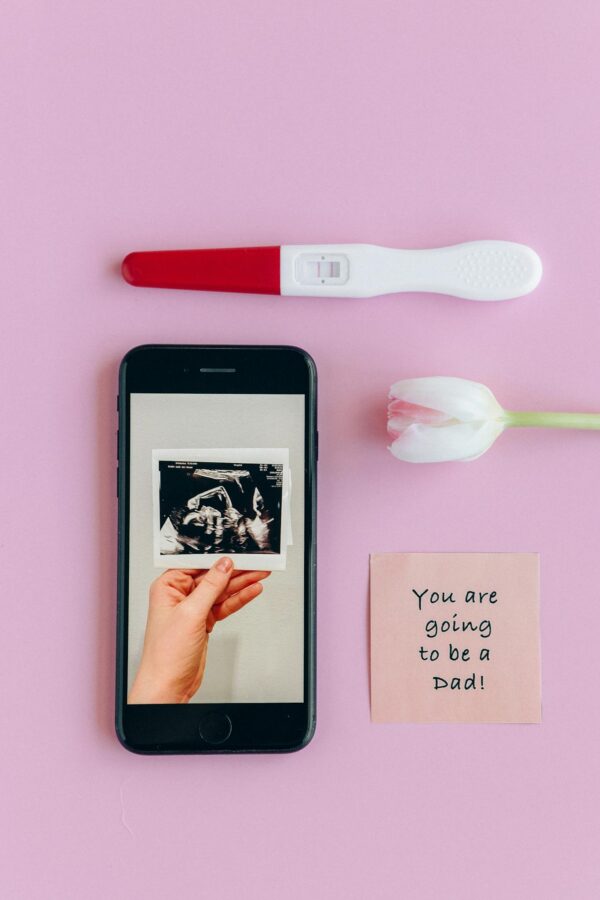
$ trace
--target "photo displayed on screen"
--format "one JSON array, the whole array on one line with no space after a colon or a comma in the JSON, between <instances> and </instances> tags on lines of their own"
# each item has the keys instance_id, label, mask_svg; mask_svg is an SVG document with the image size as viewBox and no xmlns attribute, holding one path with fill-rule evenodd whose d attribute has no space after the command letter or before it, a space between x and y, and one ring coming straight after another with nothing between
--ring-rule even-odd
<instances>
[{"instance_id":1,"label":"photo displayed on screen","mask_svg":"<svg viewBox=\"0 0 600 900\"><path fill-rule=\"evenodd\" d=\"M209 567L222 553L235 555L240 567L271 570L285 568L287 546L290 541L289 519L290 481L288 448L211 449L153 450L154 498L153 523L156 566Z\"/></svg>"},{"instance_id":2,"label":"photo displayed on screen","mask_svg":"<svg viewBox=\"0 0 600 900\"><path fill-rule=\"evenodd\" d=\"M280 548L283 465L237 463L220 465L216 463L159 460L160 502L159 518L161 555L177 554L232 553L278 553Z\"/></svg>"},{"instance_id":3,"label":"photo displayed on screen","mask_svg":"<svg viewBox=\"0 0 600 900\"><path fill-rule=\"evenodd\" d=\"M128 702L133 704L178 703L302 702L304 698L304 594L303 543L304 521L304 395L144 394L131 394L129 639L128 644ZM234 570L205 579L208 571L227 557ZM207 593L207 584L216 579L222 585L214 596Z\"/></svg>"}]
</instances>

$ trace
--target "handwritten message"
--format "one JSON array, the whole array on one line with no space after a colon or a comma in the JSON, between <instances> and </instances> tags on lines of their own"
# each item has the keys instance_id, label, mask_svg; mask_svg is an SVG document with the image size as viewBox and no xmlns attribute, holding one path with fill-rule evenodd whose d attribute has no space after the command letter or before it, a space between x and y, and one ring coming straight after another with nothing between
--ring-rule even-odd
<instances>
[{"instance_id":1,"label":"handwritten message","mask_svg":"<svg viewBox=\"0 0 600 900\"><path fill-rule=\"evenodd\" d=\"M536 554L397 554L376 554L371 557L371 705L373 722L539 722L541 714L539 639L538 558Z\"/></svg>"},{"instance_id":2,"label":"handwritten message","mask_svg":"<svg viewBox=\"0 0 600 900\"><path fill-rule=\"evenodd\" d=\"M465 618L461 615L465 610L451 612L451 605L447 609L447 616L444 617L445 605L461 603L466 609L466 615L477 614L477 607L493 607L498 601L497 591L483 591L467 590L464 596L459 600L454 591L432 591L428 589L421 590L411 589L417 600L419 612L425 611L429 617L424 624L425 645L421 644L418 651L420 659L425 662L436 663L446 650L446 661L457 663L476 661L480 663L489 663L491 656L489 641L492 635L493 627L491 618ZM485 675L476 671L469 675L446 678L435 674L432 677L434 689L473 690L485 688ZM427 645L427 641L433 641L445 635L451 635L456 644L450 641L441 650L434 646ZM469 642L472 637L480 639L474 645Z\"/></svg>"}]
</instances>

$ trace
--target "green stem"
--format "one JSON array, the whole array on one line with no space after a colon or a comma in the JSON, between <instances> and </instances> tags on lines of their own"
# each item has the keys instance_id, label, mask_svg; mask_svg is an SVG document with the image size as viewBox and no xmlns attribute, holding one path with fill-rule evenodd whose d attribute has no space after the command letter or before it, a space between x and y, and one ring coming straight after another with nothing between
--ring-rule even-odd
<instances>
[{"instance_id":1,"label":"green stem","mask_svg":"<svg viewBox=\"0 0 600 900\"><path fill-rule=\"evenodd\" d=\"M600 413L538 412L505 411L506 425L514 427L539 427L569 429L584 429L589 430L600 429Z\"/></svg>"}]
</instances>

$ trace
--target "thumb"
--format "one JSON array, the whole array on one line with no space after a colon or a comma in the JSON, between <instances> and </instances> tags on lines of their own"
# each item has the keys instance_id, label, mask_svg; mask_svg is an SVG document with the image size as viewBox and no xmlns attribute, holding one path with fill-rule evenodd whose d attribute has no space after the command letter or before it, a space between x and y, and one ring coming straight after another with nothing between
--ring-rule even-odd
<instances>
[{"instance_id":1,"label":"thumb","mask_svg":"<svg viewBox=\"0 0 600 900\"><path fill-rule=\"evenodd\" d=\"M207 616L210 610L228 585L234 568L233 561L227 557L222 557L207 572L202 579L182 604L198 615Z\"/></svg>"}]
</instances>

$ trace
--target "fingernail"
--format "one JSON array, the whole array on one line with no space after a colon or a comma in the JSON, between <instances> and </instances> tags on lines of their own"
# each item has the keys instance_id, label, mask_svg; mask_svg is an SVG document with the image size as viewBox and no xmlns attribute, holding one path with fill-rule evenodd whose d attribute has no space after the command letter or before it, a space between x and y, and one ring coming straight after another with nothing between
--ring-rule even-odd
<instances>
[{"instance_id":1,"label":"fingernail","mask_svg":"<svg viewBox=\"0 0 600 900\"><path fill-rule=\"evenodd\" d=\"M233 567L233 563L231 559L226 556L218 561L216 565L216 569L224 573L228 573Z\"/></svg>"}]
</instances>

